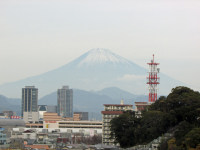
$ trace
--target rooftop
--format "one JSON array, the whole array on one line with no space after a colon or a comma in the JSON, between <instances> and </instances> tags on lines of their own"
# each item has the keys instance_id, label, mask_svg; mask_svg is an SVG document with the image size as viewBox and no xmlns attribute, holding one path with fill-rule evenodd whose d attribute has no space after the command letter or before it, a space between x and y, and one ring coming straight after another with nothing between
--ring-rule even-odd
<instances>
[{"instance_id":1,"label":"rooftop","mask_svg":"<svg viewBox=\"0 0 200 150\"><path fill-rule=\"evenodd\" d=\"M25 147L33 149L47 149L45 150L49 149L49 146L47 145L25 145Z\"/></svg>"},{"instance_id":2,"label":"rooftop","mask_svg":"<svg viewBox=\"0 0 200 150\"><path fill-rule=\"evenodd\" d=\"M134 105L126 104L104 104L104 106L131 106L132 107Z\"/></svg>"},{"instance_id":3,"label":"rooftop","mask_svg":"<svg viewBox=\"0 0 200 150\"><path fill-rule=\"evenodd\" d=\"M12 126L24 126L25 128L25 124L24 120L20 119L0 119L0 125L1 127Z\"/></svg>"}]
</instances>

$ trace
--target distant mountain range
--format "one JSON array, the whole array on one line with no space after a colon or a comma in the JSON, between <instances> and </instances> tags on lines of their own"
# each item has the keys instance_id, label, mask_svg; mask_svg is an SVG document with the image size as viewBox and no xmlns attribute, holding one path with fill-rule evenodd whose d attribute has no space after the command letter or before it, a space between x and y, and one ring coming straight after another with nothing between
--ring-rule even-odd
<instances>
[{"instance_id":1,"label":"distant mountain range","mask_svg":"<svg viewBox=\"0 0 200 150\"><path fill-rule=\"evenodd\" d=\"M9 110L16 112L18 115L21 115L21 108L20 110L21 105L21 101L20 99L8 98L2 95L0 95L0 112L6 111Z\"/></svg>"},{"instance_id":2,"label":"distant mountain range","mask_svg":"<svg viewBox=\"0 0 200 150\"><path fill-rule=\"evenodd\" d=\"M125 90L135 94L142 94L147 93L146 78L148 70L122 57L117 55L106 49L93 49L82 55L78 58L71 62L61 67L43 74L31 77L18 81L1 85L0 88L0 94L10 97L20 97L21 93L21 89L25 86L29 86L34 85L39 89L39 97L42 97L57 90L57 89L62 87L64 85L68 85L74 89L93 90L97 90L109 87L117 87ZM160 76L161 83L159 87L159 93L164 94L168 94L171 90L173 88L178 85L182 85L184 84L161 73ZM115 96L119 99L121 98L120 95L116 95L112 95Z\"/></svg>"},{"instance_id":3,"label":"distant mountain range","mask_svg":"<svg viewBox=\"0 0 200 150\"><path fill-rule=\"evenodd\" d=\"M93 92L95 91L86 91L77 89L73 89L74 111L82 111L89 112L90 116L90 119L94 119L101 120L101 111L105 109L104 108L103 104L120 104L120 102L123 98L125 104L130 104L134 105L134 102L137 101L147 101L147 96L141 95L135 95L128 92L115 87L109 87L111 88L102 89L104 90ZM40 99L39 104L47 105L57 105L57 92L52 92L54 93L49 94Z\"/></svg>"},{"instance_id":4,"label":"distant mountain range","mask_svg":"<svg viewBox=\"0 0 200 150\"><path fill-rule=\"evenodd\" d=\"M89 112L90 118L90 119L101 120L101 112L104 108L103 109L103 104L120 104L120 102L123 98L125 104L130 104L134 105L135 100L136 101L147 101L147 96L143 95L136 95L115 87L111 87L98 91L86 91L77 89L73 89L73 99L74 111L82 111ZM0 112L4 110L11 110L15 111L19 116L21 111L21 109L20 111L21 103L21 99L10 99L3 96L0 96L0 101L1 103L0 108ZM57 93L56 91L43 97L39 100L39 104L42 105L57 105Z\"/></svg>"}]
</instances>

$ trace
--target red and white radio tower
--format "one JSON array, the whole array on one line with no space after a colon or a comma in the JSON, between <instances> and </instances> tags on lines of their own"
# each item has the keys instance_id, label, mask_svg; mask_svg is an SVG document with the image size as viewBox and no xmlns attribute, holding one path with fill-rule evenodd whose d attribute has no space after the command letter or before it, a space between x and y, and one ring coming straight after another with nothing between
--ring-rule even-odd
<instances>
[{"instance_id":1,"label":"red and white radio tower","mask_svg":"<svg viewBox=\"0 0 200 150\"><path fill-rule=\"evenodd\" d=\"M154 54L153 56L153 60L151 60L151 63L146 63L148 64L150 69L149 73L149 77L147 77L147 83L149 86L149 101L150 103L154 103L157 99L157 89L158 91L157 85L160 84L159 81L160 77L159 79L158 74L160 70L160 69L156 67L160 64L155 62L154 61Z\"/></svg>"}]
</instances>

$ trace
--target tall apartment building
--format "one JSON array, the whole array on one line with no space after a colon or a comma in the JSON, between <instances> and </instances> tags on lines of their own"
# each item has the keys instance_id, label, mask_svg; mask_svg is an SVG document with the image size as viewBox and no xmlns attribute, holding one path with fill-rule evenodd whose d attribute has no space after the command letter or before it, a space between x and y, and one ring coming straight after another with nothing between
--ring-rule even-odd
<instances>
[{"instance_id":1,"label":"tall apartment building","mask_svg":"<svg viewBox=\"0 0 200 150\"><path fill-rule=\"evenodd\" d=\"M68 86L63 86L62 88L57 90L57 107L58 115L65 118L67 117L71 117L72 119L73 115L73 91L71 88L70 90Z\"/></svg>"},{"instance_id":2,"label":"tall apartment building","mask_svg":"<svg viewBox=\"0 0 200 150\"><path fill-rule=\"evenodd\" d=\"M25 88L22 88L22 96L21 115L23 118L25 122L34 122L39 120L38 115L38 89L33 86L25 86Z\"/></svg>"},{"instance_id":3,"label":"tall apartment building","mask_svg":"<svg viewBox=\"0 0 200 150\"><path fill-rule=\"evenodd\" d=\"M106 145L115 145L114 140L114 139L110 137L110 132L111 134L110 127L110 122L113 118L117 117L125 111L129 110L133 110L133 105L129 105L123 104L123 101L121 101L121 104L104 104L104 111L101 112L103 116L103 120L102 135L102 143Z\"/></svg>"}]
</instances>

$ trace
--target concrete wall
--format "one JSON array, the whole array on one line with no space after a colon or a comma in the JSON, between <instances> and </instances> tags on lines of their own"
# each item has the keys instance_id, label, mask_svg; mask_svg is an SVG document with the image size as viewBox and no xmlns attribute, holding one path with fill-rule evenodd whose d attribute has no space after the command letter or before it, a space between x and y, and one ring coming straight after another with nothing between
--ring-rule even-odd
<instances>
[{"instance_id":1,"label":"concrete wall","mask_svg":"<svg viewBox=\"0 0 200 150\"><path fill-rule=\"evenodd\" d=\"M58 122L56 121L44 121L43 124L43 128L58 128L59 126L58 127Z\"/></svg>"},{"instance_id":2,"label":"concrete wall","mask_svg":"<svg viewBox=\"0 0 200 150\"><path fill-rule=\"evenodd\" d=\"M25 123L28 123L30 121L35 122L39 121L39 116L38 112L23 112L23 121L24 119Z\"/></svg>"}]
</instances>

